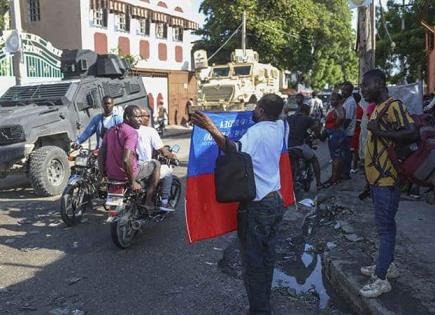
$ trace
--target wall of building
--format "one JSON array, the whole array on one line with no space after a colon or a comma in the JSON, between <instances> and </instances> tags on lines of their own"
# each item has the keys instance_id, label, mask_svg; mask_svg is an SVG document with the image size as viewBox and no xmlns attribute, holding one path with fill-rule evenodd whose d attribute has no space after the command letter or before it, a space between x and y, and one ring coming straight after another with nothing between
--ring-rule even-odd
<instances>
[{"instance_id":1,"label":"wall of building","mask_svg":"<svg viewBox=\"0 0 435 315\"><path fill-rule=\"evenodd\" d=\"M139 35L139 20L135 18L131 18L131 26L129 32L117 31L115 28L115 14L109 14L107 27L100 27L93 24L93 12L90 7L90 0L81 0L81 6L82 42L81 47L87 49L96 50L95 39L108 42L105 51L112 52L117 52L120 45L120 40L129 43L129 49L128 54L135 58L137 62L136 68L147 69L151 68L155 69L170 70L192 70L191 56L192 40L191 30L185 30L183 33L183 41L173 41L173 35L174 29L168 25L168 33L166 39L160 39L156 38L156 23L150 23L150 36ZM157 6L158 1L152 0L148 3L141 1L136 1L130 0L124 2L171 15L186 18L191 16L174 10L183 6L177 6L177 1L167 2L168 9ZM147 46L149 52L145 58L141 54L141 45ZM166 48L166 58L163 58L158 52ZM176 50L178 50L178 58L176 58Z\"/></svg>"},{"instance_id":2,"label":"wall of building","mask_svg":"<svg viewBox=\"0 0 435 315\"><path fill-rule=\"evenodd\" d=\"M81 16L80 5L80 1L74 0L40 0L40 21L31 22L29 19L28 6L28 0L21 0L20 3L21 7L22 25L23 31L30 33L36 34L49 41L56 47L60 49L70 49L79 48L81 45L81 26L80 22Z\"/></svg>"},{"instance_id":3,"label":"wall of building","mask_svg":"<svg viewBox=\"0 0 435 315\"><path fill-rule=\"evenodd\" d=\"M428 70L427 68L428 74L428 83L427 81L428 86L427 86L429 94L430 93L435 92L435 49L433 49L428 56Z\"/></svg>"},{"instance_id":4,"label":"wall of building","mask_svg":"<svg viewBox=\"0 0 435 315\"><path fill-rule=\"evenodd\" d=\"M169 120L171 124L185 125L187 121L186 104L189 98L195 98L196 90L196 79L194 73L190 72L180 71L169 72Z\"/></svg>"},{"instance_id":5,"label":"wall of building","mask_svg":"<svg viewBox=\"0 0 435 315\"><path fill-rule=\"evenodd\" d=\"M148 95L148 99L150 104L154 109L154 117L157 118L157 110L158 100L162 100L168 113L168 77L161 77L143 76L142 79Z\"/></svg>"}]
</instances>

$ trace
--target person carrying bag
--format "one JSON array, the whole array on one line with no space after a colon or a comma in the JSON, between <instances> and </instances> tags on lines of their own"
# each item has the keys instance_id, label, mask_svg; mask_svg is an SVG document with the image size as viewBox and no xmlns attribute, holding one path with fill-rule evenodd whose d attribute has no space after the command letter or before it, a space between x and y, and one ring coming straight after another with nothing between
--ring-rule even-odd
<instances>
[{"instance_id":1,"label":"person carrying bag","mask_svg":"<svg viewBox=\"0 0 435 315\"><path fill-rule=\"evenodd\" d=\"M250 306L250 314L271 314L270 296L273 275L275 247L280 225L285 209L281 194L280 162L282 149L287 147L286 141L287 135L286 121L279 119L284 103L280 96L273 94L267 94L260 99L252 114L252 120L256 123L249 128L239 141L240 146L225 137L205 114L197 112L192 115L193 124L207 130L225 154L218 157L215 172L216 198L225 202L236 201L241 201L237 213L237 225L241 256L244 272L245 285ZM255 184L255 196L252 195Z\"/></svg>"}]
</instances>

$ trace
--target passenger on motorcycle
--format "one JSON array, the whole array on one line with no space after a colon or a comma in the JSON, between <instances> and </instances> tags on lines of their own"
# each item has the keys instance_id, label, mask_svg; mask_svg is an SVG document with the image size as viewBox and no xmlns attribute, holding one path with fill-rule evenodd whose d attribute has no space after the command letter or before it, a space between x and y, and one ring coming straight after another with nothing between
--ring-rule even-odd
<instances>
[{"instance_id":1,"label":"passenger on motorcycle","mask_svg":"<svg viewBox=\"0 0 435 315\"><path fill-rule=\"evenodd\" d=\"M312 130L319 139L321 130L320 122L310 117L310 109L309 105L303 103L304 99L302 94L298 94L296 97L296 101L298 105L298 111L293 115L287 118L289 125L289 139L288 144L289 148L296 148L302 151L303 156L305 160L311 163L316 180L317 189L321 188L321 178L319 161L314 151L306 142L306 141L309 136L308 130Z\"/></svg>"},{"instance_id":2,"label":"passenger on motorcycle","mask_svg":"<svg viewBox=\"0 0 435 315\"><path fill-rule=\"evenodd\" d=\"M139 164L144 164L151 163L155 165L156 173L158 173L157 180L157 186L160 180L162 181L161 190L161 201L160 210L168 212L174 211L174 208L171 207L169 203L169 199L172 183L172 173L173 169L167 165L162 165L156 160L152 159L153 151L154 150L161 154L165 157L169 159L177 160L177 156L165 147L159 135L155 129L148 126L150 115L146 108L141 108L142 124L137 131L139 136L137 151L139 162Z\"/></svg>"},{"instance_id":3,"label":"passenger on motorcycle","mask_svg":"<svg viewBox=\"0 0 435 315\"><path fill-rule=\"evenodd\" d=\"M79 136L72 146L73 149L78 149L80 145L91 137L92 135L96 134L96 138L97 142L96 149L100 148L102 141L107 130L114 126L122 123L124 119L120 115L114 112L114 104L113 99L109 96L104 96L102 106L103 112L93 117L86 128Z\"/></svg>"},{"instance_id":4,"label":"passenger on motorcycle","mask_svg":"<svg viewBox=\"0 0 435 315\"><path fill-rule=\"evenodd\" d=\"M142 188L140 182L153 176L155 164L138 164L138 160L136 152L138 143L138 130L142 122L142 117L140 107L135 105L129 105L124 112L124 122L108 130L105 135L100 151L99 158L99 168L103 171L103 176L108 178L109 181L127 181L133 191L140 191ZM147 189L145 207L150 212L154 211L153 200L154 193L157 186L159 173L157 177L152 179Z\"/></svg>"}]
</instances>

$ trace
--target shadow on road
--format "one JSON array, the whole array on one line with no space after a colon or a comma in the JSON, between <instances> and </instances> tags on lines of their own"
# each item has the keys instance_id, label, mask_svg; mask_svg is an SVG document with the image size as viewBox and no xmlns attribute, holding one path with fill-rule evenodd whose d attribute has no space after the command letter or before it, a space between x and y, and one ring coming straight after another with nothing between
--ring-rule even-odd
<instances>
[{"instance_id":1,"label":"shadow on road","mask_svg":"<svg viewBox=\"0 0 435 315\"><path fill-rule=\"evenodd\" d=\"M120 250L112 243L104 211L98 210L86 215L87 221L71 228L65 226L59 217L59 198L43 198L28 200L22 198L35 198L27 189L21 190L1 190L0 201L0 314L15 314L32 311L39 314L83 314L79 311L91 314L143 314L145 308L147 314L212 314L228 312L234 314L242 313L246 304L241 283L236 283L217 269L217 262L222 253L212 249L224 246L224 240L213 240L192 245L187 245L183 201L179 205L175 214L162 223L146 226L130 249Z\"/></svg>"}]
</instances>

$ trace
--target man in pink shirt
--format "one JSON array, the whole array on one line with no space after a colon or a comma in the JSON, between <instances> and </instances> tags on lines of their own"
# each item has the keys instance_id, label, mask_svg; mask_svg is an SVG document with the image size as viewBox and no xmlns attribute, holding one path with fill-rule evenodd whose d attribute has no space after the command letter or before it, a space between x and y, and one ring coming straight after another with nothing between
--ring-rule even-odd
<instances>
[{"instance_id":1,"label":"man in pink shirt","mask_svg":"<svg viewBox=\"0 0 435 315\"><path fill-rule=\"evenodd\" d=\"M139 107L135 105L129 105L124 112L124 122L108 130L105 135L100 151L99 156L100 169L105 177L107 176L108 180L121 181L127 181L133 191L138 191L142 189L141 185L137 181L150 176L153 171L152 167L142 167L138 168L136 150L138 142L138 135L137 131L141 124L141 111ZM147 192L145 207L149 210L153 210L153 206L152 199L154 191L150 189Z\"/></svg>"}]
</instances>

